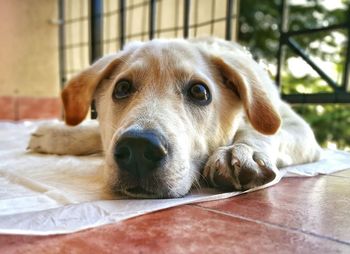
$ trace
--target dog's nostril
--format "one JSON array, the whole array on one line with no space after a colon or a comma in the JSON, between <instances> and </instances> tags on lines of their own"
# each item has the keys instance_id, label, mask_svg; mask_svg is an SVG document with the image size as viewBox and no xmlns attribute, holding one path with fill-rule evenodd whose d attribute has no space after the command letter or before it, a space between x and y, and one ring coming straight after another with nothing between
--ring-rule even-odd
<instances>
[{"instance_id":1,"label":"dog's nostril","mask_svg":"<svg viewBox=\"0 0 350 254\"><path fill-rule=\"evenodd\" d=\"M145 159L150 160L148 161L158 162L164 159L164 157L167 155L167 151L164 146L161 145L159 146L148 145L145 150L144 155Z\"/></svg>"},{"instance_id":2,"label":"dog's nostril","mask_svg":"<svg viewBox=\"0 0 350 254\"><path fill-rule=\"evenodd\" d=\"M122 147L118 147L115 152L115 157L119 160L128 160L131 156L131 152L129 148L124 146Z\"/></svg>"}]
</instances>

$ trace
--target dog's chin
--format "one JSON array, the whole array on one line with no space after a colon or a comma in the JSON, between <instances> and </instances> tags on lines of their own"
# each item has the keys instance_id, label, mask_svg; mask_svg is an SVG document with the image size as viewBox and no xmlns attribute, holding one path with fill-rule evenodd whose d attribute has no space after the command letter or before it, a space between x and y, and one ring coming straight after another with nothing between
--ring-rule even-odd
<instances>
[{"instance_id":1,"label":"dog's chin","mask_svg":"<svg viewBox=\"0 0 350 254\"><path fill-rule=\"evenodd\" d=\"M141 179L136 179L127 174L120 174L116 181L109 182L108 187L111 191L113 193L126 195L128 197L140 199L162 199L179 198L183 197L188 194L191 188L191 182L180 182L169 184L169 180L160 180L161 177L155 178L139 180Z\"/></svg>"},{"instance_id":2,"label":"dog's chin","mask_svg":"<svg viewBox=\"0 0 350 254\"><path fill-rule=\"evenodd\" d=\"M133 198L144 199L152 199L167 198L163 195L159 193L149 191L141 187L134 187L132 188L128 188L123 190L122 192L126 195Z\"/></svg>"},{"instance_id":3,"label":"dog's chin","mask_svg":"<svg viewBox=\"0 0 350 254\"><path fill-rule=\"evenodd\" d=\"M159 191L155 192L147 190L141 187L135 187L131 188L128 188L124 189L121 191L120 192L128 196L128 197L140 199L162 199L179 198L184 197L187 193L182 194L178 193L174 193L171 191Z\"/></svg>"}]
</instances>

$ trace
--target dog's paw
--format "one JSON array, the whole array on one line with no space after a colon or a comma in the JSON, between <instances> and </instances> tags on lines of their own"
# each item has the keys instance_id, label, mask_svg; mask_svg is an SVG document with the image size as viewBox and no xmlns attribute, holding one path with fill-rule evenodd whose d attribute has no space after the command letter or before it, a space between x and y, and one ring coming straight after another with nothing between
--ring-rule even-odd
<instances>
[{"instance_id":1,"label":"dog's paw","mask_svg":"<svg viewBox=\"0 0 350 254\"><path fill-rule=\"evenodd\" d=\"M86 155L102 152L101 141L97 123L91 121L84 125L84 124L78 126L72 127L66 125L62 122L45 124L38 127L36 131L32 133L29 142L27 149L33 152L63 155Z\"/></svg>"},{"instance_id":2,"label":"dog's paw","mask_svg":"<svg viewBox=\"0 0 350 254\"><path fill-rule=\"evenodd\" d=\"M219 148L209 159L205 167L204 175L209 182L215 187L225 190L246 190L263 185L273 180L278 175L278 170L274 163L272 163L268 156L263 152L254 151L251 147L245 144L235 144L231 146Z\"/></svg>"},{"instance_id":3,"label":"dog's paw","mask_svg":"<svg viewBox=\"0 0 350 254\"><path fill-rule=\"evenodd\" d=\"M45 124L40 126L31 134L28 146L27 145L27 150L29 150L33 152L41 153L60 154L60 150L64 149L63 148L57 146L60 146L60 142L55 141L56 139L60 137L57 137L64 127L63 124L58 123L56 124Z\"/></svg>"}]
</instances>

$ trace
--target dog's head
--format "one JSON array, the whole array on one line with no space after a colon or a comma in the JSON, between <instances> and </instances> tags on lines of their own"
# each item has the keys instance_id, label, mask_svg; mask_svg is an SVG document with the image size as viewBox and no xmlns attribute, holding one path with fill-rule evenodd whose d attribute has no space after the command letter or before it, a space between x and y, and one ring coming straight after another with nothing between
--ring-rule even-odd
<instances>
[{"instance_id":1,"label":"dog's head","mask_svg":"<svg viewBox=\"0 0 350 254\"><path fill-rule=\"evenodd\" d=\"M247 117L254 128L265 134L273 134L279 128L280 118L273 106L273 100L277 95L272 88L266 87L272 85L267 76L250 57L237 46L221 40L204 41L168 40L154 40L146 43L132 43L119 53L104 57L82 72L70 81L64 90L62 96L65 108L66 123L70 125L79 124L85 117L93 98L96 102L102 141L106 159L105 178L111 190L118 191L137 197L179 197L185 195L200 178L201 171L209 155L217 148L231 143L243 115Z\"/></svg>"}]
</instances>

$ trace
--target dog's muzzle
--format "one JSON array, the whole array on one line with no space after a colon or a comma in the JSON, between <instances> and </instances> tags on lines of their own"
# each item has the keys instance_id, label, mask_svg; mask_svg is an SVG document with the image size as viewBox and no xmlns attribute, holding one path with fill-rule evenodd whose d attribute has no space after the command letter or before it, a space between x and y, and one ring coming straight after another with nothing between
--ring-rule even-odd
<instances>
[{"instance_id":1,"label":"dog's muzzle","mask_svg":"<svg viewBox=\"0 0 350 254\"><path fill-rule=\"evenodd\" d=\"M120 137L115 147L114 158L119 167L120 170L125 171L135 178L142 178L146 177L153 172L161 167L168 155L168 146L163 137L154 130L129 130Z\"/></svg>"}]
</instances>

